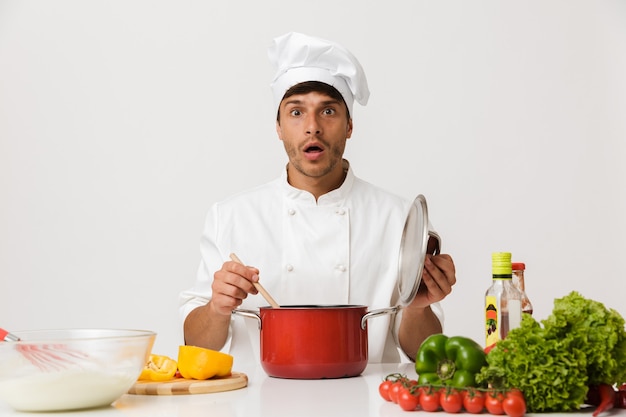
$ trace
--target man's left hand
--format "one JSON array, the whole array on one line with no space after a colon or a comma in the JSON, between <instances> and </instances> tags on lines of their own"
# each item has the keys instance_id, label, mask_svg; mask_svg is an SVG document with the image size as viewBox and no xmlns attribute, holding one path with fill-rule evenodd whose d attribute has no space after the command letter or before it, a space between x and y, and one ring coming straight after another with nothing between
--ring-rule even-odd
<instances>
[{"instance_id":1,"label":"man's left hand","mask_svg":"<svg viewBox=\"0 0 626 417\"><path fill-rule=\"evenodd\" d=\"M432 255L428 254L425 259L420 286L414 300L409 307L424 308L445 298L452 290L452 286L456 283L455 266L451 256L446 254Z\"/></svg>"}]
</instances>

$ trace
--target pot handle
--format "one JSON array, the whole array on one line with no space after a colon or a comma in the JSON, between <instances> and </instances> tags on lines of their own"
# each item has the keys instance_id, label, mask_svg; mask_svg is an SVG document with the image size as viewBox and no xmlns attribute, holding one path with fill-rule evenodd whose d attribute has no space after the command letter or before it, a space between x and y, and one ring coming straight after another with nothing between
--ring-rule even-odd
<instances>
[{"instance_id":1,"label":"pot handle","mask_svg":"<svg viewBox=\"0 0 626 417\"><path fill-rule=\"evenodd\" d=\"M262 325L260 316L258 312L254 310L242 309L237 308L239 309L234 309L231 314L234 315L238 315L258 320L258 326L259 330L261 329L261 325Z\"/></svg>"},{"instance_id":2,"label":"pot handle","mask_svg":"<svg viewBox=\"0 0 626 417\"><path fill-rule=\"evenodd\" d=\"M366 327L366 322L368 319L377 317L382 315L391 314L395 314L399 310L400 306L393 306L395 307L384 308L370 311L363 316L361 320L361 327L364 331Z\"/></svg>"}]
</instances>

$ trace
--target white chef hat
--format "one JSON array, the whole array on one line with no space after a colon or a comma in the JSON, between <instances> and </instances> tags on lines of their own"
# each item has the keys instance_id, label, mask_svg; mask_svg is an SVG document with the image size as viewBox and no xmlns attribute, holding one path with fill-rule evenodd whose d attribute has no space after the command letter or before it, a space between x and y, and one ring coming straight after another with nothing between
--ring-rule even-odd
<instances>
[{"instance_id":1,"label":"white chef hat","mask_svg":"<svg viewBox=\"0 0 626 417\"><path fill-rule=\"evenodd\" d=\"M269 58L277 71L271 85L276 109L278 109L284 95L288 89L299 83L309 81L319 81L330 85L337 89L343 97L351 117L354 99L362 105L366 105L369 97L369 90L365 74L358 60L346 49L340 45L330 41L305 35L300 33L291 32L275 38L268 51Z\"/></svg>"}]
</instances>

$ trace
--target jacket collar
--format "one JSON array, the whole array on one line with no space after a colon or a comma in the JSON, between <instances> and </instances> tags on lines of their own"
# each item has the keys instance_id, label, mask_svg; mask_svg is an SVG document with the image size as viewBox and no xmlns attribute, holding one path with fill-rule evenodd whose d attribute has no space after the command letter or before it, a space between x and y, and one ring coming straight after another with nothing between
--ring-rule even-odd
<instances>
[{"instance_id":1,"label":"jacket collar","mask_svg":"<svg viewBox=\"0 0 626 417\"><path fill-rule=\"evenodd\" d=\"M281 181L286 197L299 203L311 205L324 206L334 205L335 206L343 204L351 189L354 183L355 177L349 162L349 161L344 158L342 162L344 170L346 173L346 178L340 187L325 194L319 197L317 203L314 197L310 192L293 187L288 183L286 166L282 172L281 177Z\"/></svg>"}]
</instances>

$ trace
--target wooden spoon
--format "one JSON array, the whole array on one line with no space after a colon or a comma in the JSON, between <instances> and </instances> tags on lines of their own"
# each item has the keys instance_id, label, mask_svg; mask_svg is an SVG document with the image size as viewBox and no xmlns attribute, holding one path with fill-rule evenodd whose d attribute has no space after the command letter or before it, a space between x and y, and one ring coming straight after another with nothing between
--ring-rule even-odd
<instances>
[{"instance_id":1,"label":"wooden spoon","mask_svg":"<svg viewBox=\"0 0 626 417\"><path fill-rule=\"evenodd\" d=\"M274 308L280 308L279 304L274 300L271 296L259 282L254 282L253 284L259 292L270 305ZM231 260L238 263L242 265L246 265L233 253L231 253L230 256Z\"/></svg>"}]
</instances>

